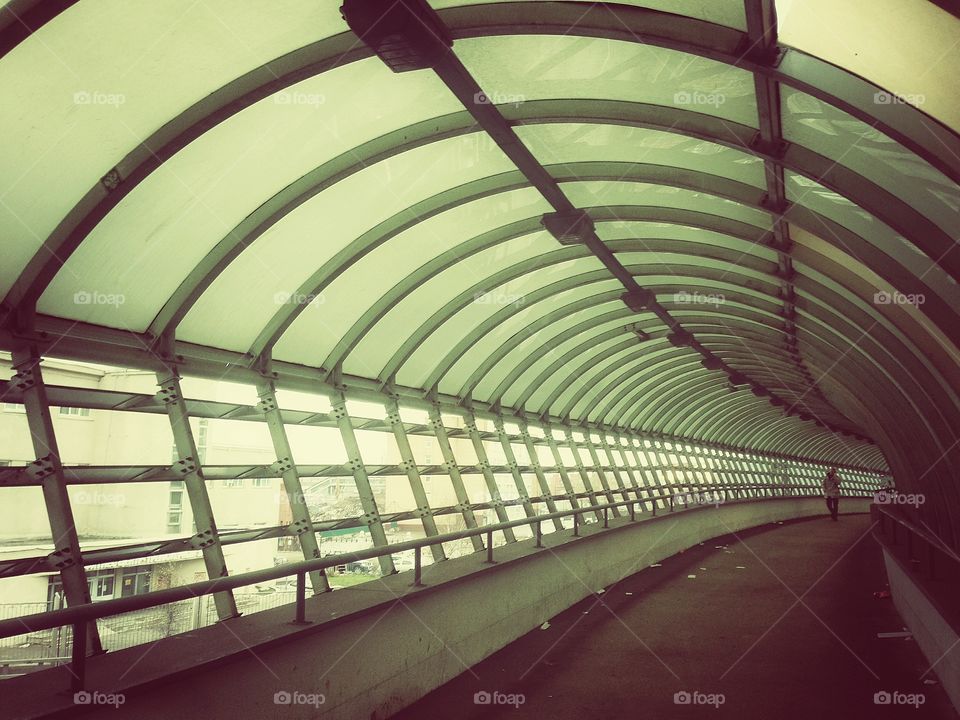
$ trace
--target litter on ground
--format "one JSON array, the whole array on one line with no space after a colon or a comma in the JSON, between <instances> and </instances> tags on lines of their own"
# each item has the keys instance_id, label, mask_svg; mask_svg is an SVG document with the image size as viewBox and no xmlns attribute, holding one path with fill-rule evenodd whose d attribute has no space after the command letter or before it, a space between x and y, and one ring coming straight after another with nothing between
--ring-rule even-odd
<instances>
[{"instance_id":1,"label":"litter on ground","mask_svg":"<svg viewBox=\"0 0 960 720\"><path fill-rule=\"evenodd\" d=\"M550 625L550 623L548 622L544 622L540 627L541 630L545 630L549 629Z\"/></svg>"}]
</instances>

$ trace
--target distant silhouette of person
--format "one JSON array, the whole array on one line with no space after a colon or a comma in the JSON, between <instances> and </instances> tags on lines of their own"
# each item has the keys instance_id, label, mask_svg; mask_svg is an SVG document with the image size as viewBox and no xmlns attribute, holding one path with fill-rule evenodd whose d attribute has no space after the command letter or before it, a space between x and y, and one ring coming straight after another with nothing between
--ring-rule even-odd
<instances>
[{"instance_id":1,"label":"distant silhouette of person","mask_svg":"<svg viewBox=\"0 0 960 720\"><path fill-rule=\"evenodd\" d=\"M836 468L830 467L823 482L823 490L827 507L833 521L838 521L838 516L840 493L840 480L837 474Z\"/></svg>"}]
</instances>

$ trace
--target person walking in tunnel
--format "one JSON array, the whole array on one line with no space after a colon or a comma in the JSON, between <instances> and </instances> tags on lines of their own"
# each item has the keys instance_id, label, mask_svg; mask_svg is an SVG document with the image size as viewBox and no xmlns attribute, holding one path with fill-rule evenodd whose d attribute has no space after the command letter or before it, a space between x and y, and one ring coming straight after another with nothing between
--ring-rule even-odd
<instances>
[{"instance_id":1,"label":"person walking in tunnel","mask_svg":"<svg viewBox=\"0 0 960 720\"><path fill-rule=\"evenodd\" d=\"M835 467L830 467L823 482L823 489L827 507L833 521L838 521L838 514L840 494L840 481Z\"/></svg>"}]
</instances>

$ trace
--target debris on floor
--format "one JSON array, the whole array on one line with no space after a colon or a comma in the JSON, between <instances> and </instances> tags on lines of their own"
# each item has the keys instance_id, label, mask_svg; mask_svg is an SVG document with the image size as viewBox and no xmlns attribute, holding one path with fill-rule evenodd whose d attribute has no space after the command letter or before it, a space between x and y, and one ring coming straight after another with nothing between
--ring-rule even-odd
<instances>
[{"instance_id":1,"label":"debris on floor","mask_svg":"<svg viewBox=\"0 0 960 720\"><path fill-rule=\"evenodd\" d=\"M746 569L746 567L744 566L736 566L736 569Z\"/></svg>"},{"instance_id":2,"label":"debris on floor","mask_svg":"<svg viewBox=\"0 0 960 720\"><path fill-rule=\"evenodd\" d=\"M626 592L625 595L630 596L634 595L633 594L632 592Z\"/></svg>"},{"instance_id":3,"label":"debris on floor","mask_svg":"<svg viewBox=\"0 0 960 720\"><path fill-rule=\"evenodd\" d=\"M660 567L663 565L660 563L654 563L656 564L652 564L648 567L654 568L656 567Z\"/></svg>"},{"instance_id":4,"label":"debris on floor","mask_svg":"<svg viewBox=\"0 0 960 720\"><path fill-rule=\"evenodd\" d=\"M891 598L891 593L887 590L878 591L873 593L874 599L884 599Z\"/></svg>"},{"instance_id":5,"label":"debris on floor","mask_svg":"<svg viewBox=\"0 0 960 720\"><path fill-rule=\"evenodd\" d=\"M694 579L698 576L694 574L691 574L686 577L689 579Z\"/></svg>"},{"instance_id":6,"label":"debris on floor","mask_svg":"<svg viewBox=\"0 0 960 720\"><path fill-rule=\"evenodd\" d=\"M931 679L926 679L922 682L926 685L935 685L939 683L935 680Z\"/></svg>"},{"instance_id":7,"label":"debris on floor","mask_svg":"<svg viewBox=\"0 0 960 720\"><path fill-rule=\"evenodd\" d=\"M596 591L596 594L601 594L605 593L605 589L600 589Z\"/></svg>"},{"instance_id":8,"label":"debris on floor","mask_svg":"<svg viewBox=\"0 0 960 720\"><path fill-rule=\"evenodd\" d=\"M551 625L550 624L548 620L547 622L545 622L540 626L540 630L545 630L549 629Z\"/></svg>"},{"instance_id":9,"label":"debris on floor","mask_svg":"<svg viewBox=\"0 0 960 720\"><path fill-rule=\"evenodd\" d=\"M908 638L912 636L912 633L908 631L899 631L895 632L885 632L877 633L877 638Z\"/></svg>"}]
</instances>

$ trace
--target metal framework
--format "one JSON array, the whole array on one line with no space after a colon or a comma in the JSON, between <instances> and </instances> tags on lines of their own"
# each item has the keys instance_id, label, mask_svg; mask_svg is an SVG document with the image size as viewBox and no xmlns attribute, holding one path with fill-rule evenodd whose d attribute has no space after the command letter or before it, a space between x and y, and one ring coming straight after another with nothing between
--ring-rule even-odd
<instances>
[{"instance_id":1,"label":"metal framework","mask_svg":"<svg viewBox=\"0 0 960 720\"><path fill-rule=\"evenodd\" d=\"M264 62L223 72L224 84L153 120L143 138L104 150L100 178L72 177L62 216L42 237L17 240L0 306L0 349L12 350L16 376L0 383L0 397L25 406L37 460L25 468L0 468L0 487L41 487L55 543L51 556L0 563L0 577L58 570L70 605L89 603L85 566L201 548L209 578L227 576L224 545L296 535L306 561L321 557L317 532L363 526L378 550L390 545L385 523L416 519L428 537L438 536L437 517L458 516L471 532L487 510L507 524L513 508L527 518L643 494L655 512L717 487L744 497L765 498L784 475L797 493L813 493L823 466L838 463L864 493L891 472L904 490L924 490L933 501L921 513L948 545L960 544L960 494L951 472L960 462L960 261L953 218L942 211L960 191L960 134L909 104L870 101L886 89L817 57L780 44L774 0L744 0L743 30L677 14L633 6L563 0L549 3L491 3L448 7L434 14L454 43L415 73L448 100L434 116L412 114L269 186L204 246L168 254L162 292L107 317L63 300L87 248L100 248L131 207L149 207L153 183L170 166L285 91L378 64L372 49L345 24ZM594 97L532 97L521 102L489 102L482 70L458 52L468 42L508 37L532 45L556 35L581 43L676 53L749 78L757 123L666 101L631 101L598 80ZM192 536L82 551L67 493L69 485L184 481L197 527ZM288 227L319 203L377 167L400 167L412 156L473 138L489 146L470 167L495 156L489 171L457 174L393 205L344 212L352 229L341 242L334 221L301 261ZM179 459L173 466L61 467L49 406L168 415ZM293 517L288 526L217 531L206 483L245 477L280 477ZM277 460L269 466L200 466L191 417L265 422ZM45 355L155 371L161 390L157 395L45 386L38 365ZM845 159L793 126L806 118L788 102L799 95L823 109L822 123L863 126L896 148L898 162ZM36 32L70 22L93 3L18 1L0 10L0 63L43 42ZM654 137L687 150L648 156L630 142L611 153L550 157L529 138L571 125L630 138ZM358 518L312 519L303 496L302 478L352 476L364 511ZM297 464L285 428L291 424L337 429L348 463ZM183 397L178 373L252 385L260 398L255 407ZM381 515L370 477L406 478L416 507ZM390 433L402 459L398 465L371 465L363 457L358 429ZM279 407L276 388L328 395L332 413L308 413ZM437 441L444 462L418 465L409 440L415 435ZM433 504L423 477L447 475L457 503ZM935 208L898 164L918 170L946 200ZM379 403L384 417L354 418L347 398ZM879 306L877 292L924 298L911 307ZM220 619L238 614L230 590L215 595ZM459 462L451 437L471 442L477 464ZM482 308L486 294L515 289L520 299ZM405 423L401 408L427 411L428 423ZM266 304L274 289L310 301ZM225 306L239 329L217 335ZM171 217L148 232L167 243ZM330 589L324 574L311 572L314 593ZM384 280L374 293L360 281L379 271ZM381 572L396 572L391 554L380 554ZM248 321L245 294L262 303ZM429 232L438 226L446 242L430 245ZM512 524L501 529L505 543L518 540ZM491 464L488 452L499 446L504 464ZM444 546L434 543L432 561L445 560ZM481 533L473 533L472 549L485 550ZM87 649L100 649L93 623ZM231 281L242 291L224 305ZM691 303L691 293L724 300ZM542 465L538 452L548 450L554 466ZM485 497L469 497L476 478ZM554 474L564 493L550 491ZM450 428L443 415L463 419Z\"/></svg>"}]
</instances>

